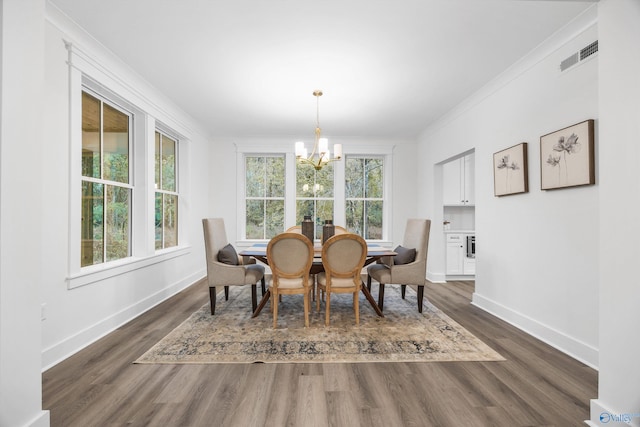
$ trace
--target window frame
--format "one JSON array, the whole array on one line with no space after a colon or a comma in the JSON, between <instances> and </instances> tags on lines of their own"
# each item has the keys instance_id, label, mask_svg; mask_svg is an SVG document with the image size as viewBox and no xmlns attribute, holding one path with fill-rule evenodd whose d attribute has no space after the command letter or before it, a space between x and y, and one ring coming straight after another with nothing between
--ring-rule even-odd
<instances>
[{"instance_id":1,"label":"window frame","mask_svg":"<svg viewBox=\"0 0 640 427\"><path fill-rule=\"evenodd\" d=\"M102 260L100 263L81 266L82 269L88 268L126 259L132 257L133 221L133 196L134 192L133 175L133 164L135 163L133 145L133 113L106 98L106 97L83 85L82 91L100 102L100 127L99 131L100 151L100 177L96 178L87 176L81 173L80 178L80 187L84 183L98 184L103 186L103 244ZM107 105L119 112L127 116L128 126L127 156L128 156L128 181L127 183L105 179L104 162L105 162L104 149L104 106ZM106 208L107 206L107 186L127 189L129 191L128 210L128 221L127 256L113 260L107 260L107 243L108 245L107 232Z\"/></svg>"},{"instance_id":2,"label":"window frame","mask_svg":"<svg viewBox=\"0 0 640 427\"><path fill-rule=\"evenodd\" d=\"M246 204L248 200L260 200L265 202L265 210L266 208L266 201L271 200L282 200L284 204L284 215L283 232L286 228L287 220L287 205L286 201L287 189L287 157L285 153L243 153L242 158L243 183L242 188L242 213L237 216L244 219L242 221L243 238L244 240L265 241L269 239L246 239L246 217L247 213L246 208ZM256 197L258 196L247 196L246 191L246 161L248 157L261 158L283 158L285 170L284 173L284 196L280 197L266 196ZM266 232L266 228L263 228L263 236Z\"/></svg>"},{"instance_id":3,"label":"window frame","mask_svg":"<svg viewBox=\"0 0 640 427\"><path fill-rule=\"evenodd\" d=\"M383 176L382 197L358 197L350 198L345 195L345 224L346 222L346 205L349 200L362 201L366 207L366 201L381 201L383 205L383 237L384 239L385 233L386 200L386 186L385 184L387 179L386 174L386 167L387 159L382 155L358 154L349 154L344 157L345 164L350 159L378 159L382 160L383 164L382 172ZM365 214L365 224L363 224L363 233L368 227L368 221L366 221L366 212ZM368 241L378 241L382 239L365 239ZM346 175L343 183L346 187Z\"/></svg>"},{"instance_id":4,"label":"window frame","mask_svg":"<svg viewBox=\"0 0 640 427\"><path fill-rule=\"evenodd\" d=\"M180 191L180 146L181 146L179 137L165 130L161 127L156 127L154 134L154 147L153 151L154 165L154 187L153 191L154 199L154 213L153 217L154 231L154 250L157 252L162 251L180 246L181 237L180 226L181 213L180 212L180 204L181 200ZM176 196L177 200L176 207L177 214L176 225L176 233L177 239L175 245L167 247L165 245L164 208L163 211L162 241L162 248L155 248L155 198L157 194L162 194L164 207L164 195ZM173 191L155 187L155 165L155 135L157 132L160 136L160 159L162 159L162 136L166 137L175 143L175 169L174 173L175 183L175 190ZM160 186L162 183L162 165L160 165L159 176Z\"/></svg>"}]
</instances>

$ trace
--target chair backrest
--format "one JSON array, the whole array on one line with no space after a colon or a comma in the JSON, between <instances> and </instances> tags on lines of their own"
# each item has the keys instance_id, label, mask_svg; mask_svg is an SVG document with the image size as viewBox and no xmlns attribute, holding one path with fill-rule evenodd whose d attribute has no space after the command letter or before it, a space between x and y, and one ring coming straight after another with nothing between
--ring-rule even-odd
<instances>
[{"instance_id":1,"label":"chair backrest","mask_svg":"<svg viewBox=\"0 0 640 427\"><path fill-rule=\"evenodd\" d=\"M314 254L314 250L312 242L302 234L285 232L277 235L269 241L267 248L267 258L274 277L283 278L299 278L308 276L313 260Z\"/></svg>"},{"instance_id":2,"label":"chair backrest","mask_svg":"<svg viewBox=\"0 0 640 427\"><path fill-rule=\"evenodd\" d=\"M402 245L407 248L416 248L416 261L424 261L427 257L430 228L431 221L427 219L408 219L406 225L404 237Z\"/></svg>"},{"instance_id":3,"label":"chair backrest","mask_svg":"<svg viewBox=\"0 0 640 427\"><path fill-rule=\"evenodd\" d=\"M347 229L341 226L334 226L335 231L335 235L344 234L349 233Z\"/></svg>"},{"instance_id":4,"label":"chair backrest","mask_svg":"<svg viewBox=\"0 0 640 427\"><path fill-rule=\"evenodd\" d=\"M218 253L222 248L228 244L225 228L224 221L222 218L206 218L202 220L203 222L204 234L206 257L207 261L217 262Z\"/></svg>"},{"instance_id":5,"label":"chair backrest","mask_svg":"<svg viewBox=\"0 0 640 427\"><path fill-rule=\"evenodd\" d=\"M322 259L326 274L338 278L348 278L355 277L359 278L364 264L367 253L367 246L366 242L361 236L351 233L345 233L343 234L337 234L328 239L323 246L322 251Z\"/></svg>"},{"instance_id":6,"label":"chair backrest","mask_svg":"<svg viewBox=\"0 0 640 427\"><path fill-rule=\"evenodd\" d=\"M296 225L296 226L289 227L286 231L288 233L296 233L300 234L302 233L302 229L300 225Z\"/></svg>"}]
</instances>

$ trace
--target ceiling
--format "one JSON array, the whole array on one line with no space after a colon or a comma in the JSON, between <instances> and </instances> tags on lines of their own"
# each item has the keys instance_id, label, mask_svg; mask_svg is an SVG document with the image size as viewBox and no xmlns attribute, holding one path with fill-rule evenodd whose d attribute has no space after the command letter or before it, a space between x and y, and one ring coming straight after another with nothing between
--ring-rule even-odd
<instances>
[{"instance_id":1,"label":"ceiling","mask_svg":"<svg viewBox=\"0 0 640 427\"><path fill-rule=\"evenodd\" d=\"M312 136L316 118L316 99L311 93L317 88L325 93L320 99L320 124L325 136L386 138L416 136L432 122L488 82L590 6L591 1L481 0L122 0L48 0L56 6L216 136Z\"/></svg>"}]
</instances>

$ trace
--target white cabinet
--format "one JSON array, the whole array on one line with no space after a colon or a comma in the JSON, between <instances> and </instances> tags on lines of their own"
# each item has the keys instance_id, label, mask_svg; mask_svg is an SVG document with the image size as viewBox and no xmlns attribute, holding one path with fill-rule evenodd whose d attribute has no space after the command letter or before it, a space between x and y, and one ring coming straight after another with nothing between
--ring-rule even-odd
<instances>
[{"instance_id":1,"label":"white cabinet","mask_svg":"<svg viewBox=\"0 0 640 427\"><path fill-rule=\"evenodd\" d=\"M463 260L463 275L475 275L476 265L476 259L474 258L469 258L465 256Z\"/></svg>"},{"instance_id":2,"label":"white cabinet","mask_svg":"<svg viewBox=\"0 0 640 427\"><path fill-rule=\"evenodd\" d=\"M475 200L474 195L475 191L474 172L475 164L475 158L473 153L472 153L458 159L443 164L443 206L475 205Z\"/></svg>"},{"instance_id":3,"label":"white cabinet","mask_svg":"<svg viewBox=\"0 0 640 427\"><path fill-rule=\"evenodd\" d=\"M446 274L457 275L463 274L463 264L465 256L465 243L463 240L463 235L459 234L448 234L446 241Z\"/></svg>"},{"instance_id":4,"label":"white cabinet","mask_svg":"<svg viewBox=\"0 0 640 427\"><path fill-rule=\"evenodd\" d=\"M450 233L446 235L446 275L475 275L475 258L468 258L466 255L466 240L467 234Z\"/></svg>"}]
</instances>

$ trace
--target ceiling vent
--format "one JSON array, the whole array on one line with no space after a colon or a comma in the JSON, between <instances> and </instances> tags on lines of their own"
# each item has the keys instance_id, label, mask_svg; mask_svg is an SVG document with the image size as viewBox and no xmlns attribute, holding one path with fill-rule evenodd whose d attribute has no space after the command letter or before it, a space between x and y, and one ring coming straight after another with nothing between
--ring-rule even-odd
<instances>
[{"instance_id":1,"label":"ceiling vent","mask_svg":"<svg viewBox=\"0 0 640 427\"><path fill-rule=\"evenodd\" d=\"M598 52L598 40L590 44L579 51L571 55L565 59L560 63L560 69L562 72L585 60L593 55Z\"/></svg>"}]
</instances>

